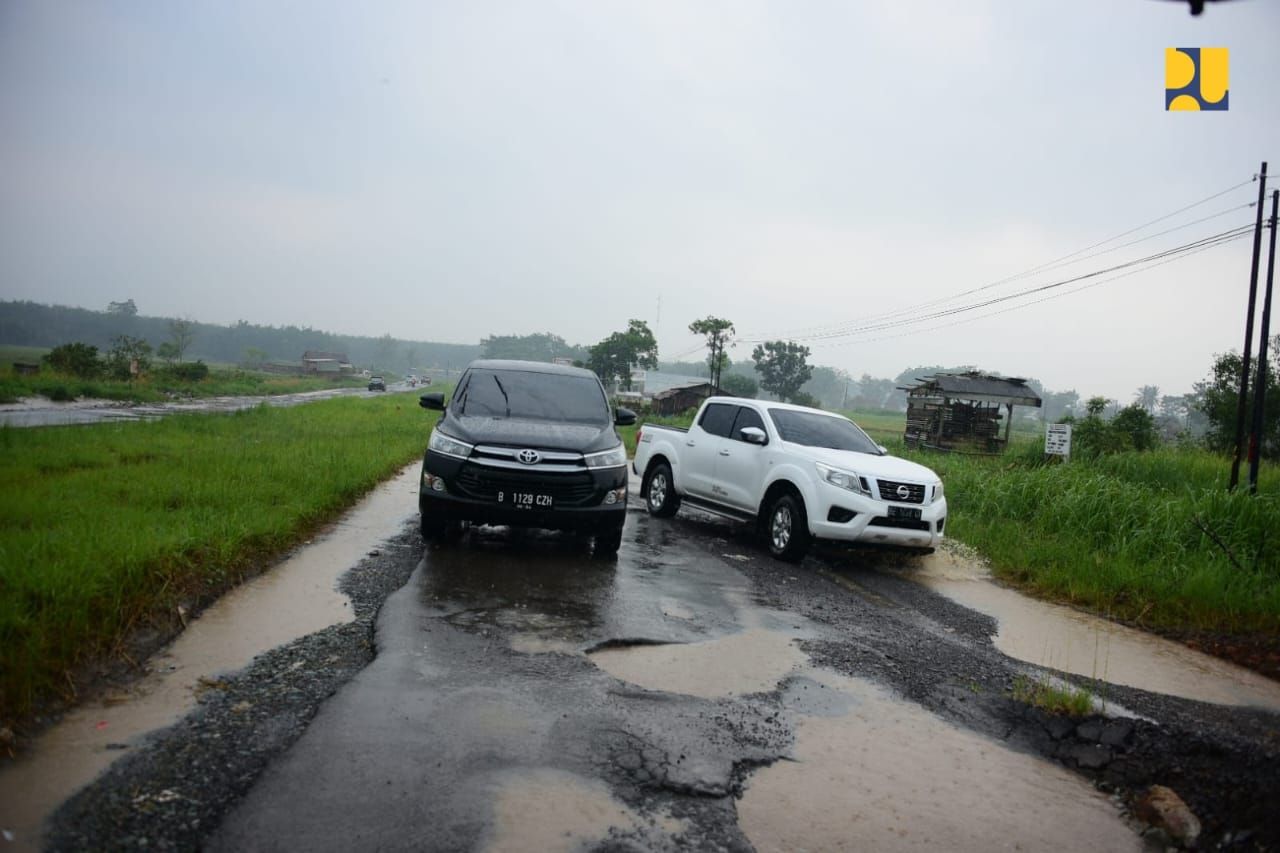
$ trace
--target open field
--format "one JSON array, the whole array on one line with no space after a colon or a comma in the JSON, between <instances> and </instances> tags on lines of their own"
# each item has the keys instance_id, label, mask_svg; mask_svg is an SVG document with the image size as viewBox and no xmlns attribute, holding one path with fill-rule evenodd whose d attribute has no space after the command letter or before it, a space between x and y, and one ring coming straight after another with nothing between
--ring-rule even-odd
<instances>
[{"instance_id":1,"label":"open field","mask_svg":"<svg viewBox=\"0 0 1280 853\"><path fill-rule=\"evenodd\" d=\"M162 420L58 428L0 430L0 721L28 711L38 699L75 689L69 679L78 665L106 654L135 627L170 624L177 606L204 603L261 568L423 451L433 417L402 395L372 398L339 398L294 408L261 407L229 415L178 415Z\"/></svg>"},{"instance_id":2,"label":"open field","mask_svg":"<svg viewBox=\"0 0 1280 853\"><path fill-rule=\"evenodd\" d=\"M0 403L16 402L19 398L38 396L60 401L84 398L130 401L142 403L161 402L177 399L223 396L266 396L297 393L340 387L364 387L368 379L351 376L333 379L308 376L293 376L235 369L212 369L205 379L194 381L181 379L168 374L163 368L154 369L150 374L133 381L124 381L102 378L86 379L57 373L46 369L33 376L17 376L7 367L0 371Z\"/></svg>"}]
</instances>

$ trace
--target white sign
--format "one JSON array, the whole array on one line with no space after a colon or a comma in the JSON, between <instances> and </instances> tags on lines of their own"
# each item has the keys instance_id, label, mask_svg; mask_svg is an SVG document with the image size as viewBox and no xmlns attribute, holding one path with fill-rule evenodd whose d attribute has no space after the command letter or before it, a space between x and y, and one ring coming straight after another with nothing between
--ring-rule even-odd
<instances>
[{"instance_id":1,"label":"white sign","mask_svg":"<svg viewBox=\"0 0 1280 853\"><path fill-rule=\"evenodd\" d=\"M1071 424L1046 424L1045 453L1065 456L1070 457L1071 435Z\"/></svg>"}]
</instances>

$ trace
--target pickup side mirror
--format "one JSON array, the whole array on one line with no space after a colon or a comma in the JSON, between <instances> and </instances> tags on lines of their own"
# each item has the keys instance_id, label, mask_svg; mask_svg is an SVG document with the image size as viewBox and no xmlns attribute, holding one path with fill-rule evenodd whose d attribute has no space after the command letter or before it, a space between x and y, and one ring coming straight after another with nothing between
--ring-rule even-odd
<instances>
[{"instance_id":1,"label":"pickup side mirror","mask_svg":"<svg viewBox=\"0 0 1280 853\"><path fill-rule=\"evenodd\" d=\"M765 432L757 427L744 427L739 432L742 440L748 443L762 446L766 444L768 440Z\"/></svg>"},{"instance_id":2,"label":"pickup side mirror","mask_svg":"<svg viewBox=\"0 0 1280 853\"><path fill-rule=\"evenodd\" d=\"M887 455L888 453L887 447L883 445L877 445L878 449L882 455Z\"/></svg>"},{"instance_id":3,"label":"pickup side mirror","mask_svg":"<svg viewBox=\"0 0 1280 853\"><path fill-rule=\"evenodd\" d=\"M637 419L636 413L629 409L620 407L615 410L614 422L616 426L627 426L634 425Z\"/></svg>"},{"instance_id":4,"label":"pickup side mirror","mask_svg":"<svg viewBox=\"0 0 1280 853\"><path fill-rule=\"evenodd\" d=\"M422 408L430 410L445 411L444 394L440 392L433 392L420 395L419 404Z\"/></svg>"}]
</instances>

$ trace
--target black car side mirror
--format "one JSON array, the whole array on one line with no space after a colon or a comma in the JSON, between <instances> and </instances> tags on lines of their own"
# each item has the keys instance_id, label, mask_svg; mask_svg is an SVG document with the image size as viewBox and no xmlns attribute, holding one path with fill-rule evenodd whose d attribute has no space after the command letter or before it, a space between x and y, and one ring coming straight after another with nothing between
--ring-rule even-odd
<instances>
[{"instance_id":1,"label":"black car side mirror","mask_svg":"<svg viewBox=\"0 0 1280 853\"><path fill-rule=\"evenodd\" d=\"M419 404L422 408L430 410L445 411L444 394L440 392L433 392L421 395L419 399Z\"/></svg>"},{"instance_id":2,"label":"black car side mirror","mask_svg":"<svg viewBox=\"0 0 1280 853\"><path fill-rule=\"evenodd\" d=\"M615 410L615 426L627 426L634 425L637 419L636 413L629 409L620 407Z\"/></svg>"}]
</instances>

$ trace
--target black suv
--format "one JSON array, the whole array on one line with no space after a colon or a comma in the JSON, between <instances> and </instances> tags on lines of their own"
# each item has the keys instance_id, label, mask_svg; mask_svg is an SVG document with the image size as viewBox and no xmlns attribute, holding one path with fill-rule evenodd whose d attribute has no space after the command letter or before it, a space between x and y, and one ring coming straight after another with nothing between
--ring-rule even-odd
<instances>
[{"instance_id":1,"label":"black suv","mask_svg":"<svg viewBox=\"0 0 1280 853\"><path fill-rule=\"evenodd\" d=\"M387 391L385 380L380 376L373 376L368 383L368 391Z\"/></svg>"},{"instance_id":2,"label":"black suv","mask_svg":"<svg viewBox=\"0 0 1280 853\"><path fill-rule=\"evenodd\" d=\"M480 360L470 364L459 381L447 408L442 393L421 394L420 406L445 413L431 435L423 463L419 498L422 536L430 542L457 539L467 522L581 531L594 534L596 555L614 555L620 546L627 501L627 454L614 426L634 424L636 414L620 407L614 414L602 384L595 374L585 369L528 361Z\"/></svg>"}]
</instances>

